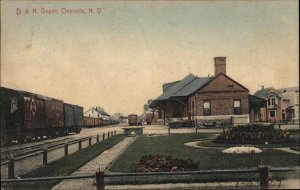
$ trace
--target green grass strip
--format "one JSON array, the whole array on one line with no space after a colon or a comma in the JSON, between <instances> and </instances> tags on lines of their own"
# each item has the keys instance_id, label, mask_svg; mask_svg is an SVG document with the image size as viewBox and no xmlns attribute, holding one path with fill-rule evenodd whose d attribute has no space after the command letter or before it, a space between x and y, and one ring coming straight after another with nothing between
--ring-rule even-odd
<instances>
[{"instance_id":1,"label":"green grass strip","mask_svg":"<svg viewBox=\"0 0 300 190\"><path fill-rule=\"evenodd\" d=\"M225 154L220 151L223 149L205 148L195 148L184 145L184 143L196 140L205 140L214 137L210 134L202 134L180 134L165 136L152 136L154 137L139 136L135 141L112 165L109 169L112 172L135 172L136 167L142 156L149 155L161 155L166 157L169 156L180 159L193 159L193 161L198 162L202 170L221 169L255 168L261 165L269 165L272 167L286 167L299 166L299 155L271 149L264 150L263 153L257 154L242 155L234 154ZM210 174L208 175L180 176L164 176L136 177L110 178L107 184L134 184L157 183L180 183L193 182L216 181L245 180L258 179L258 174L228 174L224 175L218 174ZM293 172L281 172L279 173L272 173L272 179L277 178L285 179L286 178L298 178L300 174Z\"/></svg>"},{"instance_id":2,"label":"green grass strip","mask_svg":"<svg viewBox=\"0 0 300 190\"><path fill-rule=\"evenodd\" d=\"M74 172L87 163L99 155L104 151L109 149L121 141L126 137L122 135L118 135L111 138L112 139L105 140L86 148L72 154L57 161L50 163L47 165L37 169L27 174L21 176L21 178L47 177L69 175ZM5 189L14 189L18 190L25 189L23 190L44 189L49 189L53 186L60 182L60 180L55 180L51 181L29 182L11 184L7 183ZM4 187L3 183L0 187Z\"/></svg>"}]
</instances>

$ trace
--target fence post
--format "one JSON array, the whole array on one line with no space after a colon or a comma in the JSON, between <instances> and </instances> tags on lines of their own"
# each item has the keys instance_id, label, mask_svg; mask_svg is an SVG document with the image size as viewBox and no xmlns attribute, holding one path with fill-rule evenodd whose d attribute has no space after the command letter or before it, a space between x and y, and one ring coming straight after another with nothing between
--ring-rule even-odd
<instances>
[{"instance_id":1,"label":"fence post","mask_svg":"<svg viewBox=\"0 0 300 190\"><path fill-rule=\"evenodd\" d=\"M15 160L13 156L11 156L10 161L8 165L8 179L13 179L15 177L14 174L14 164Z\"/></svg>"},{"instance_id":2,"label":"fence post","mask_svg":"<svg viewBox=\"0 0 300 190\"><path fill-rule=\"evenodd\" d=\"M105 140L105 133L103 133L103 140Z\"/></svg>"},{"instance_id":3,"label":"fence post","mask_svg":"<svg viewBox=\"0 0 300 190\"><path fill-rule=\"evenodd\" d=\"M91 136L89 139L89 146L91 146L91 142L92 138Z\"/></svg>"},{"instance_id":4,"label":"fence post","mask_svg":"<svg viewBox=\"0 0 300 190\"><path fill-rule=\"evenodd\" d=\"M170 136L170 126L168 129L168 133Z\"/></svg>"},{"instance_id":5,"label":"fence post","mask_svg":"<svg viewBox=\"0 0 300 190\"><path fill-rule=\"evenodd\" d=\"M268 189L269 185L269 168L266 166L262 166L258 168L260 181L260 189Z\"/></svg>"},{"instance_id":6,"label":"fence post","mask_svg":"<svg viewBox=\"0 0 300 190\"><path fill-rule=\"evenodd\" d=\"M82 148L82 142L80 138L79 143L79 150L83 149Z\"/></svg>"},{"instance_id":7,"label":"fence post","mask_svg":"<svg viewBox=\"0 0 300 190\"><path fill-rule=\"evenodd\" d=\"M108 130L107 135L107 139L111 138L110 137L110 132Z\"/></svg>"},{"instance_id":8,"label":"fence post","mask_svg":"<svg viewBox=\"0 0 300 190\"><path fill-rule=\"evenodd\" d=\"M66 142L65 147L65 156L69 155L68 154L68 144Z\"/></svg>"},{"instance_id":9,"label":"fence post","mask_svg":"<svg viewBox=\"0 0 300 190\"><path fill-rule=\"evenodd\" d=\"M113 131L111 131L111 138L113 135Z\"/></svg>"},{"instance_id":10,"label":"fence post","mask_svg":"<svg viewBox=\"0 0 300 190\"><path fill-rule=\"evenodd\" d=\"M43 165L47 165L47 154L48 150L46 149L44 149L43 154Z\"/></svg>"},{"instance_id":11,"label":"fence post","mask_svg":"<svg viewBox=\"0 0 300 190\"><path fill-rule=\"evenodd\" d=\"M292 120L293 124L295 123L295 119Z\"/></svg>"},{"instance_id":12,"label":"fence post","mask_svg":"<svg viewBox=\"0 0 300 190\"><path fill-rule=\"evenodd\" d=\"M198 127L195 127L195 133L197 133Z\"/></svg>"},{"instance_id":13,"label":"fence post","mask_svg":"<svg viewBox=\"0 0 300 190\"><path fill-rule=\"evenodd\" d=\"M97 134L97 144L99 141L99 134Z\"/></svg>"},{"instance_id":14,"label":"fence post","mask_svg":"<svg viewBox=\"0 0 300 190\"><path fill-rule=\"evenodd\" d=\"M114 132L114 135L116 135L116 129Z\"/></svg>"},{"instance_id":15,"label":"fence post","mask_svg":"<svg viewBox=\"0 0 300 190\"><path fill-rule=\"evenodd\" d=\"M96 184L97 190L104 190L104 172L96 172L95 176L96 178Z\"/></svg>"}]
</instances>

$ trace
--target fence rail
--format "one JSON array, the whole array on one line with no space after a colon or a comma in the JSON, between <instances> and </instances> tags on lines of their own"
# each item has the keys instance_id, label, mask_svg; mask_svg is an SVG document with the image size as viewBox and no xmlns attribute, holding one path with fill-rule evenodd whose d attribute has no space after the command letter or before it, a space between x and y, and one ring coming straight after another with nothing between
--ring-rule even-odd
<instances>
[{"instance_id":1,"label":"fence rail","mask_svg":"<svg viewBox=\"0 0 300 190\"><path fill-rule=\"evenodd\" d=\"M64 148L64 154L57 159L70 155L69 154L69 148L70 146L78 143L78 147L76 151L75 152L82 149L82 143L88 141L88 145L85 147L88 147L92 145L92 139L96 138L96 142L93 144L99 143L100 141L100 134L99 134L92 136L70 141L71 142L63 143L51 146L45 149L40 149L33 151L29 151L28 153L24 153L13 156L7 160L1 161L1 174L2 178L6 178L4 177L6 176L10 179L14 178L16 174L16 169L15 164L22 160L28 159L28 160L35 156L40 155L42 155L42 165L47 165L48 163L48 154L52 151ZM103 133L101 142L102 141L111 138L111 137L116 135L118 133L115 131L108 131L107 133ZM7 173L4 171L2 171L3 169L7 164ZM27 172L23 172L23 174L28 172L33 168L29 168Z\"/></svg>"},{"instance_id":2,"label":"fence rail","mask_svg":"<svg viewBox=\"0 0 300 190\"><path fill-rule=\"evenodd\" d=\"M192 171L176 172L156 172L134 173L109 173L105 174L104 172L96 172L95 174L85 175L58 176L54 177L29 178L19 179L1 179L1 183L13 183L42 181L57 180L78 179L91 178L95 178L96 182L96 186L97 190L104 190L105 185L104 184L104 178L117 177L138 177L157 176L161 176L188 175L192 175L207 174L205 175L214 174L225 174L254 173L258 173L259 175L260 189L267 189L269 186L269 172L281 172L296 171L300 171L299 167L295 168L273 168L266 166L259 166L258 168L240 169L211 170Z\"/></svg>"}]
</instances>

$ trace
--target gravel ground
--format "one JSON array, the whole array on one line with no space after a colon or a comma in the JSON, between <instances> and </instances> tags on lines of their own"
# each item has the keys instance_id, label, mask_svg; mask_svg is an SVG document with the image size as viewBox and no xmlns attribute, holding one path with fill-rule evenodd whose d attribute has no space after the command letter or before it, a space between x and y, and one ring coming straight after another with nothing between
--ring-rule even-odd
<instances>
[{"instance_id":1,"label":"gravel ground","mask_svg":"<svg viewBox=\"0 0 300 190\"><path fill-rule=\"evenodd\" d=\"M100 155L77 170L76 172L72 173L72 175L86 175L93 174L98 170L106 170L114 160L118 158L127 148L130 144L134 142L135 138L136 137L126 137L125 139L110 149L105 151ZM64 180L52 188L53 190L64 189L62 190L68 189L72 190L79 189L95 189L95 180L94 178L92 179L82 179L68 180Z\"/></svg>"}]
</instances>

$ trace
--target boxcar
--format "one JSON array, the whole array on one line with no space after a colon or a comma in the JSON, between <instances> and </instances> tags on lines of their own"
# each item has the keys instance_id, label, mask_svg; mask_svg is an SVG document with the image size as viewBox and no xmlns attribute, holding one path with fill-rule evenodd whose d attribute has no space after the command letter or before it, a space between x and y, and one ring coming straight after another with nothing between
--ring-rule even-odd
<instances>
[{"instance_id":1,"label":"boxcar","mask_svg":"<svg viewBox=\"0 0 300 190\"><path fill-rule=\"evenodd\" d=\"M128 114L128 122L129 126L136 125L138 125L138 116L134 114L130 114L129 116Z\"/></svg>"},{"instance_id":2,"label":"boxcar","mask_svg":"<svg viewBox=\"0 0 300 190\"><path fill-rule=\"evenodd\" d=\"M80 132L82 128L84 123L83 114L83 108L79 106L70 104L64 103L64 113L65 129L67 133L70 132L74 132L78 133Z\"/></svg>"},{"instance_id":3,"label":"boxcar","mask_svg":"<svg viewBox=\"0 0 300 190\"><path fill-rule=\"evenodd\" d=\"M22 100L18 92L14 90L2 87L0 87L0 106L1 116L0 120L1 130L1 146L7 143L17 139L20 135L21 127L21 116L20 118L22 111L21 102Z\"/></svg>"},{"instance_id":4,"label":"boxcar","mask_svg":"<svg viewBox=\"0 0 300 190\"><path fill-rule=\"evenodd\" d=\"M23 104L20 106L24 108L21 115L22 121L21 125L22 131L22 135L27 137L42 136L54 136L65 133L64 124L63 101L31 93L22 91L19 91Z\"/></svg>"},{"instance_id":5,"label":"boxcar","mask_svg":"<svg viewBox=\"0 0 300 190\"><path fill-rule=\"evenodd\" d=\"M96 118L85 116L84 119L84 123L86 124L83 124L87 127L90 127L103 126L103 120L100 118Z\"/></svg>"},{"instance_id":6,"label":"boxcar","mask_svg":"<svg viewBox=\"0 0 300 190\"><path fill-rule=\"evenodd\" d=\"M1 87L0 95L1 97L0 101L1 109L1 146L14 140L21 142L27 138L47 136L50 137L60 134L66 134L69 132L80 132L83 125L83 109L82 107L69 104L65 106L62 100L51 98L28 92L15 90L7 88ZM65 124L65 118L66 120L66 127ZM66 109L66 115L64 112Z\"/></svg>"}]
</instances>

